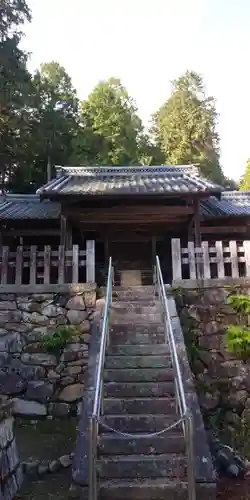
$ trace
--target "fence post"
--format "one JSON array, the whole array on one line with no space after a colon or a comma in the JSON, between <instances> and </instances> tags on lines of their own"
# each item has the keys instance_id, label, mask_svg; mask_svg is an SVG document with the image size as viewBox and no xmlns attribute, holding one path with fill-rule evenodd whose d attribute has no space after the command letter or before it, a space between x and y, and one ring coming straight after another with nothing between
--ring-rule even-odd
<instances>
[{"instance_id":1,"label":"fence post","mask_svg":"<svg viewBox=\"0 0 250 500\"><path fill-rule=\"evenodd\" d=\"M93 240L87 240L86 243L86 281L89 283L94 283L95 281L95 241Z\"/></svg>"},{"instance_id":2,"label":"fence post","mask_svg":"<svg viewBox=\"0 0 250 500\"><path fill-rule=\"evenodd\" d=\"M171 240L172 254L172 280L181 280L182 278L181 254L181 250L180 239L173 239Z\"/></svg>"},{"instance_id":3,"label":"fence post","mask_svg":"<svg viewBox=\"0 0 250 500\"><path fill-rule=\"evenodd\" d=\"M243 243L245 258L246 273L246 277L250 277L250 242L249 240L245 240Z\"/></svg>"}]
</instances>

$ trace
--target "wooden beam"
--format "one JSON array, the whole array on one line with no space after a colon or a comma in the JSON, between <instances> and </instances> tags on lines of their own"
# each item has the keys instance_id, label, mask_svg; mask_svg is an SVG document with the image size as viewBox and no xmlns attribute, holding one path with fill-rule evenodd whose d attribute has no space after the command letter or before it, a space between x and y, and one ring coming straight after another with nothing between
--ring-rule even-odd
<instances>
[{"instance_id":1,"label":"wooden beam","mask_svg":"<svg viewBox=\"0 0 250 500\"><path fill-rule=\"evenodd\" d=\"M36 228L38 229L32 228L34 229L6 230L4 232L4 236L8 237L13 236L11 237L16 237L23 236L21 237L30 236L59 236L60 234L60 229L54 228L56 229L42 229Z\"/></svg>"},{"instance_id":2,"label":"wooden beam","mask_svg":"<svg viewBox=\"0 0 250 500\"><path fill-rule=\"evenodd\" d=\"M165 205L155 206L142 206L138 205L128 206L124 205L124 206L103 207L99 208L89 208L77 207L74 209L71 207L64 207L64 216L76 219L82 218L86 221L87 220L97 219L103 221L108 218L131 218L131 216L148 216L173 217L186 215L190 215L194 213L193 207L189 206L169 206Z\"/></svg>"},{"instance_id":3,"label":"wooden beam","mask_svg":"<svg viewBox=\"0 0 250 500\"><path fill-rule=\"evenodd\" d=\"M248 232L248 228L245 226L238 226L234 227L230 226L224 227L226 226L202 226L201 229L201 233L204 234L215 234L219 233L223 234L238 233L238 234L242 233L246 233Z\"/></svg>"},{"instance_id":4,"label":"wooden beam","mask_svg":"<svg viewBox=\"0 0 250 500\"><path fill-rule=\"evenodd\" d=\"M133 226L138 229L138 225L143 226L148 226L154 224L165 224L165 228L168 223L173 227L173 225L186 222L185 218L180 219L179 217L168 217L164 216L162 217L158 216L152 217L151 215L138 217L136 214L130 218L117 216L117 217L110 218L104 217L103 219L95 218L80 218L74 220L74 225L78 226L83 224L86 231L90 229L95 225L100 228L100 226L115 225L128 225Z\"/></svg>"}]
</instances>

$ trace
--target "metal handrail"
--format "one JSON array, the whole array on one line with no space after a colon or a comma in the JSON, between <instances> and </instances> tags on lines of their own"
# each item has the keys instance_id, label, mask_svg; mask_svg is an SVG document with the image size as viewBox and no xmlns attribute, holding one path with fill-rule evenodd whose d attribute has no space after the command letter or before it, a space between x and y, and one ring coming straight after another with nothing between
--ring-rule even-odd
<instances>
[{"instance_id":1,"label":"metal handrail","mask_svg":"<svg viewBox=\"0 0 250 500\"><path fill-rule=\"evenodd\" d=\"M181 422L183 422L184 435L187 449L188 465L188 500L196 500L196 496L194 462L193 439L193 424L192 415L188 410L176 346L174 335L171 322L171 318L168 307L166 293L159 260L157 255L154 282L158 285L159 297L162 303L166 338L170 347L171 358L175 374L175 383L176 397L180 412L180 419L173 424L153 434L138 435L134 434L130 436L134 439L141 439L155 435L160 435L170 430ZM97 458L98 436L98 427L101 422L110 431L121 435L125 434L116 429L110 428L102 422L101 416L103 408L103 375L106 349L109 342L109 314L112 303L112 295L113 275L112 260L110 257L109 265L105 304L101 335L100 349L96 375L96 383L93 407L93 411L89 418L89 487L88 500L97 500L98 496L97 477Z\"/></svg>"},{"instance_id":2,"label":"metal handrail","mask_svg":"<svg viewBox=\"0 0 250 500\"><path fill-rule=\"evenodd\" d=\"M98 422L101 412L102 414L103 390L103 374L106 349L109 342L109 314L112 303L113 268L112 267L112 259L110 256L109 263L107 283L104 311L102 325L100 347L96 376L96 383L93 407L93 411L89 419L89 491L88 495L90 500L97 500L97 458L98 436Z\"/></svg>"},{"instance_id":3,"label":"metal handrail","mask_svg":"<svg viewBox=\"0 0 250 500\"><path fill-rule=\"evenodd\" d=\"M165 334L167 337L168 344L170 348L170 352L175 378L175 385L176 397L181 417L183 418L184 434L186 445L188 464L188 500L196 500L195 464L195 457L193 443L193 418L192 414L189 410L186 399L184 387L176 345L168 304L159 258L160 257L156 256L155 280L155 284L158 285L158 294L161 301L165 326Z\"/></svg>"}]
</instances>

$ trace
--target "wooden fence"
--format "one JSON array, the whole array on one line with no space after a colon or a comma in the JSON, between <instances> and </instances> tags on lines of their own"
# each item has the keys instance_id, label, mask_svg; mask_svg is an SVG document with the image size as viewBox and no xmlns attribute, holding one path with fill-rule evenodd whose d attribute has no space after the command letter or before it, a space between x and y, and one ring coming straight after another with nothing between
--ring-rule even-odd
<instances>
[{"instance_id":1,"label":"wooden fence","mask_svg":"<svg viewBox=\"0 0 250 500\"><path fill-rule=\"evenodd\" d=\"M250 277L250 240L240 242L236 241L225 242L217 241L211 244L206 241L202 242L201 247L195 247L193 242L189 242L186 248L182 248L179 239L172 239L172 265L173 281L178 281L186 279L192 280L203 279L213 279L217 278L222 279L230 277L233 278Z\"/></svg>"},{"instance_id":2,"label":"wooden fence","mask_svg":"<svg viewBox=\"0 0 250 500\"><path fill-rule=\"evenodd\" d=\"M47 245L42 248L34 245L29 247L18 246L16 250L12 251L9 247L3 246L0 250L0 279L1 285L24 285L57 284L95 282L95 242L91 240L86 242L86 250L80 249L78 245L73 245L71 250L66 250L64 246L54 247Z\"/></svg>"}]
</instances>

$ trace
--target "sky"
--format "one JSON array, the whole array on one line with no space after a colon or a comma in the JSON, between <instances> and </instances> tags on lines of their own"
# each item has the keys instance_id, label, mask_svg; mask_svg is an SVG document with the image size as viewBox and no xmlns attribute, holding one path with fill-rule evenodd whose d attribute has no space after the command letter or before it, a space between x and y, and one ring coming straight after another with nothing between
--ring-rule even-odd
<instances>
[{"instance_id":1,"label":"sky","mask_svg":"<svg viewBox=\"0 0 250 500\"><path fill-rule=\"evenodd\" d=\"M32 71L42 63L55 60L62 64L70 75L81 99L85 99L99 80L106 79L112 76L119 77L135 100L141 117L147 126L153 112L169 97L171 89L170 82L189 69L202 74L206 85L207 93L215 97L219 120L218 129L221 139L221 163L226 175L237 180L244 171L245 163L250 154L250 100L248 100L250 76L249 54L250 50L250 0L68 0L27 0L33 15L32 23L25 27L25 37L21 45L30 52L29 68Z\"/></svg>"}]
</instances>

